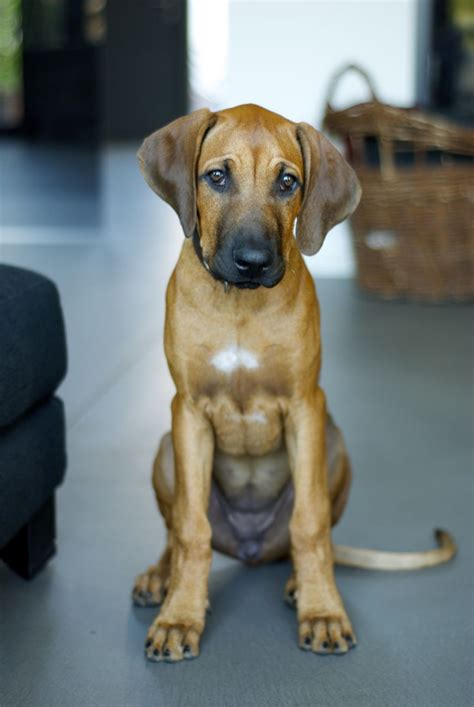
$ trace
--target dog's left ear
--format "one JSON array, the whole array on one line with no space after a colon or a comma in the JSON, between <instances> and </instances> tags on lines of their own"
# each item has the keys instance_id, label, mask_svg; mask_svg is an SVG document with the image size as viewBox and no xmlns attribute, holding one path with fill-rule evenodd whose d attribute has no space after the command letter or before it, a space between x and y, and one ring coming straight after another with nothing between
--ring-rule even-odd
<instances>
[{"instance_id":1,"label":"dog's left ear","mask_svg":"<svg viewBox=\"0 0 474 707\"><path fill-rule=\"evenodd\" d=\"M296 239L300 251L306 255L314 255L320 249L329 230L352 214L357 207L361 196L361 188L355 172L327 138L307 123L299 123L296 129L297 137L302 151L304 166L304 193L302 205L297 221Z\"/></svg>"},{"instance_id":2,"label":"dog's left ear","mask_svg":"<svg viewBox=\"0 0 474 707\"><path fill-rule=\"evenodd\" d=\"M193 234L196 223L196 167L203 139L207 131L215 122L217 117L207 109L202 109L175 120L146 138L137 154L144 177L149 186L177 212L185 235L189 237Z\"/></svg>"}]
</instances>

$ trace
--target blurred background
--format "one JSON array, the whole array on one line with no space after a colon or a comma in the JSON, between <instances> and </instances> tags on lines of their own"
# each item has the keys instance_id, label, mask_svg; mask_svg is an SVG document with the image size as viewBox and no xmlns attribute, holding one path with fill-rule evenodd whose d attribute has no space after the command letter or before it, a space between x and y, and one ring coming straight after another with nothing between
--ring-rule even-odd
<instances>
[{"instance_id":1,"label":"blurred background","mask_svg":"<svg viewBox=\"0 0 474 707\"><path fill-rule=\"evenodd\" d=\"M176 117L203 105L216 109L253 101L296 121L303 120L321 127L330 76L345 63L355 63L369 70L381 100L396 105L419 106L466 123L474 121L474 20L471 0L311 1L262 0L255 2L240 0L125 0L0 0L0 141L2 201L0 211L3 243L58 238L57 226L70 228L69 238L117 236L116 224L110 224L111 163L127 154L125 146L130 145L130 157L144 136ZM354 276L355 266L346 224L334 230L318 258L309 263L315 274ZM335 106L345 106L369 99L366 85L356 76L347 76L335 95ZM128 208L139 209L135 198L146 199L141 188ZM136 169L132 160L125 160L123 171Z\"/></svg>"},{"instance_id":2,"label":"blurred background","mask_svg":"<svg viewBox=\"0 0 474 707\"><path fill-rule=\"evenodd\" d=\"M474 3L467 0L0 0L0 556L22 576L37 575L31 586L0 562L0 699L1 705L210 705L236 707L260 705L472 706L473 605L472 540L474 387L472 333L474 186ZM151 463L161 435L169 429L173 387L163 352L164 292L184 239L176 216L143 182L135 155L143 137L177 117L202 106L218 109L250 101L327 132L354 165L364 186L364 198L352 221L331 230L320 253L306 261L316 280L322 315L323 383L330 409L346 438L355 478L347 511L335 531L336 542L387 549L425 549L434 525L451 529L461 549L455 564L410 575L338 570L337 578L361 645L342 661L303 655L296 648L295 618L280 601L289 563L252 570L216 554L210 584L211 608L200 659L180 668L145 665L142 653L146 630L156 612L130 607L132 578L156 559L164 544L164 530L150 487ZM54 548L55 494L58 556L45 565ZM363 69L344 72L334 84L334 75L349 64ZM396 109L419 107L421 114Z\"/></svg>"}]
</instances>

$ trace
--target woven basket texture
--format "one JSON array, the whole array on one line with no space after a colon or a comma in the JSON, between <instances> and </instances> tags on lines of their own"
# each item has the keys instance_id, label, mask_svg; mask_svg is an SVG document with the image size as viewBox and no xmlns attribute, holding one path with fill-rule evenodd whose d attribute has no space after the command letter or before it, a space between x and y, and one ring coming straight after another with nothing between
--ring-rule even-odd
<instances>
[{"instance_id":1,"label":"woven basket texture","mask_svg":"<svg viewBox=\"0 0 474 707\"><path fill-rule=\"evenodd\" d=\"M379 101L370 76L358 66L350 65L338 71L330 83L323 125L325 130L343 140L347 158L354 168L362 185L363 193L359 207L351 218L351 228L357 263L357 279L361 288L385 298L408 298L427 301L468 300L474 297L474 131L427 115L418 110L393 107ZM349 71L355 71L363 77L370 91L370 101L337 111L331 105L339 80Z\"/></svg>"}]
</instances>

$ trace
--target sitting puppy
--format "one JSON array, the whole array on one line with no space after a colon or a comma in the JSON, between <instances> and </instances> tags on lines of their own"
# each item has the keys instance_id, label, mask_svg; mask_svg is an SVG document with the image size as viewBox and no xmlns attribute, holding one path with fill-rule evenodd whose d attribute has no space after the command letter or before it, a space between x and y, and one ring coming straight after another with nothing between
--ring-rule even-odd
<instances>
[{"instance_id":1,"label":"sitting puppy","mask_svg":"<svg viewBox=\"0 0 474 707\"><path fill-rule=\"evenodd\" d=\"M285 587L286 598L297 607L299 646L317 653L346 653L357 641L335 582L331 527L339 519L347 500L350 483L350 467L341 433L328 413L324 394L319 385L321 350L318 303L314 285L301 254L313 255L319 250L328 231L355 211L362 193L355 173L329 141L308 124L297 124L252 104L212 113L205 108L173 122L147 138L138 154L144 177L153 190L176 210L187 238L166 291L165 353L177 391L172 403L172 431L163 437L154 465L153 482L158 504L168 531L167 546L159 562L137 578L132 597L138 605L163 605L148 633L145 649L148 659L176 661L197 656L206 616L211 547L252 564L292 556L293 571ZM449 535L439 531L439 548L425 553L386 553L335 547L335 561L364 567L405 568L435 564L450 558L456 549Z\"/></svg>"}]
</instances>

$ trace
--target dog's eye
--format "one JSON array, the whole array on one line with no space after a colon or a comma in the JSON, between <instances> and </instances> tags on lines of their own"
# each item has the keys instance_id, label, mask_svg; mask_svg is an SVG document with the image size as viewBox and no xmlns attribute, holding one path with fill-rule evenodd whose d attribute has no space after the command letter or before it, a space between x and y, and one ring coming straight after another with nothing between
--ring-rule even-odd
<instances>
[{"instance_id":1,"label":"dog's eye","mask_svg":"<svg viewBox=\"0 0 474 707\"><path fill-rule=\"evenodd\" d=\"M296 178L292 174L288 173L284 173L280 179L280 189L283 191L288 192L292 191L295 187L297 183Z\"/></svg>"},{"instance_id":2,"label":"dog's eye","mask_svg":"<svg viewBox=\"0 0 474 707\"><path fill-rule=\"evenodd\" d=\"M216 170L212 170L208 173L208 177L211 183L216 186L220 187L224 187L226 183L226 179L225 174L222 170Z\"/></svg>"}]
</instances>

